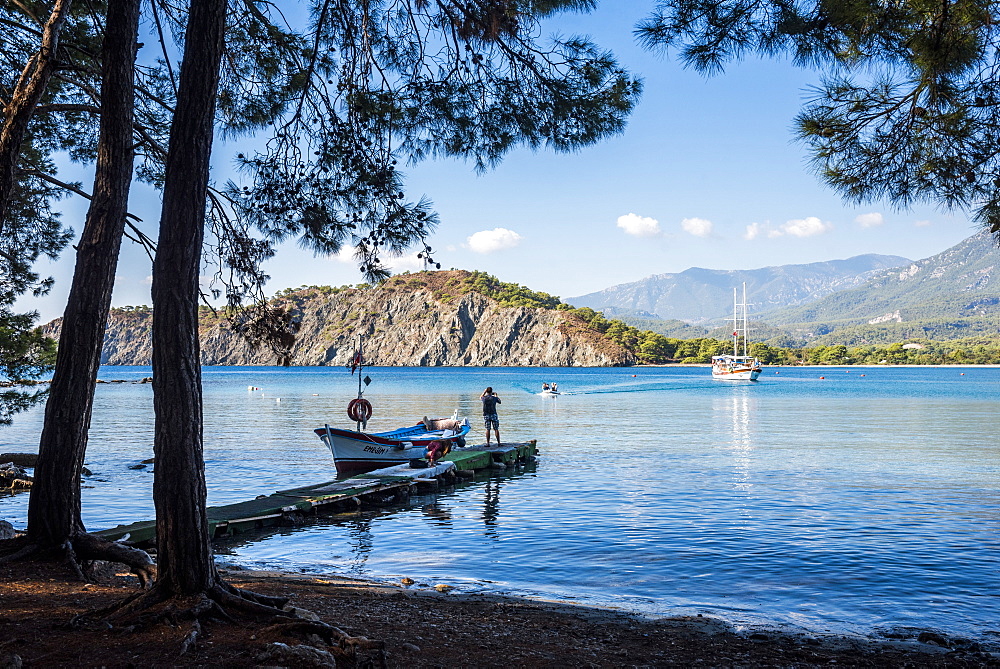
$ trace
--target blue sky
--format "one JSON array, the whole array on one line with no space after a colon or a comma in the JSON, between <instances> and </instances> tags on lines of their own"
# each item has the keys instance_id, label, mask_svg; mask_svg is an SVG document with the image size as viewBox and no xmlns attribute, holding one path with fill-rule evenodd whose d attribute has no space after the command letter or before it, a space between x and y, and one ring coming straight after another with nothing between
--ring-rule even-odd
<instances>
[{"instance_id":1,"label":"blue sky","mask_svg":"<svg viewBox=\"0 0 1000 669\"><path fill-rule=\"evenodd\" d=\"M410 198L428 195L440 215L441 225L430 241L443 268L482 269L502 279L567 298L660 273L678 272L693 266L720 269L741 269L844 258L868 252L920 259L941 251L974 233L977 228L962 212L943 212L928 206L900 212L884 203L850 206L821 184L808 168L805 148L792 140L792 120L821 75L780 62L751 60L729 66L724 74L708 78L682 67L676 59L643 51L635 44L631 31L653 1L605 1L590 15L564 15L549 23L562 34L588 34L644 79L645 93L624 134L574 154L522 150L512 153L495 170L478 176L470 164L455 160L428 162L405 168ZM304 284L341 285L363 281L350 259L320 258L289 244L268 265L268 294ZM149 304L150 261L137 246L124 242L113 301L114 306ZM61 315L72 274L73 256L71 248L58 263L40 263L39 270L57 278L56 287L48 297L22 300L18 307L39 310L43 322ZM145 221L141 227L155 239L159 202L156 192L136 188L130 208ZM230 157L245 148L238 142L217 146L214 173L223 180L230 169ZM86 203L67 200L63 206L66 223L81 230ZM91 184L93 175L70 167L61 175ZM419 260L407 256L395 263L398 271L420 269Z\"/></svg>"}]
</instances>

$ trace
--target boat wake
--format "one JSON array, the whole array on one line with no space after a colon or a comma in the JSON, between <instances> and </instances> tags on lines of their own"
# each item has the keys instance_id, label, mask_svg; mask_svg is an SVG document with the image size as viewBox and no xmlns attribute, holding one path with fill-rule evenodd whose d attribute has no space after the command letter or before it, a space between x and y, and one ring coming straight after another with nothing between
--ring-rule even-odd
<instances>
[{"instance_id":1,"label":"boat wake","mask_svg":"<svg viewBox=\"0 0 1000 669\"><path fill-rule=\"evenodd\" d=\"M716 383L708 383L699 382L695 383L674 385L657 383L647 384L629 384L573 389L575 390L560 390L557 396L549 393L535 391L526 387L517 387L527 393L540 397L579 396L583 395L651 392L674 391L682 391L705 388L716 388L720 385Z\"/></svg>"}]
</instances>

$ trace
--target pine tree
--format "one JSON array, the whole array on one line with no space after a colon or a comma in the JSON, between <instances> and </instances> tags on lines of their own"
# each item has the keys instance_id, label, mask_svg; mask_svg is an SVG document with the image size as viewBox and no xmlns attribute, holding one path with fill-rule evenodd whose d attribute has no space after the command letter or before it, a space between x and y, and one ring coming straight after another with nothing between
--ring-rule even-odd
<instances>
[{"instance_id":1,"label":"pine tree","mask_svg":"<svg viewBox=\"0 0 1000 669\"><path fill-rule=\"evenodd\" d=\"M827 75L796 120L798 138L806 144L820 178L851 202L884 200L903 208L919 201L969 210L982 225L1000 236L1000 99L997 94L1000 27L994 17L994 3L983 0L946 0L931 3L915 0L883 3L716 0L660 0L653 14L637 26L637 36L647 47L657 49L677 48L684 63L709 74L748 54L791 58L795 63L818 68Z\"/></svg>"}]
</instances>

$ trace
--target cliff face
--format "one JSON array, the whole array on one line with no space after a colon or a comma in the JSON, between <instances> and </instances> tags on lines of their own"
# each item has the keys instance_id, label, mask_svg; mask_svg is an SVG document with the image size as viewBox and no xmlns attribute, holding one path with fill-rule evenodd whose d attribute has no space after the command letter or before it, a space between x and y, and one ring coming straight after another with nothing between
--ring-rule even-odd
<instances>
[{"instance_id":1,"label":"cliff face","mask_svg":"<svg viewBox=\"0 0 1000 669\"><path fill-rule=\"evenodd\" d=\"M304 289L278 298L275 303L289 311L298 325L290 363L294 365L345 365L353 354L359 335L363 335L367 364L398 366L617 366L634 364L633 356L565 311L524 307L504 307L492 299L475 292L448 291L445 284L463 275L459 272L437 272L398 277L377 288L328 290ZM151 357L150 312L115 310L110 318L101 363L112 365L148 365ZM203 365L277 365L276 355L265 347L255 347L231 330L225 318L204 319L200 336ZM57 336L57 320L46 327L50 335Z\"/></svg>"}]
</instances>

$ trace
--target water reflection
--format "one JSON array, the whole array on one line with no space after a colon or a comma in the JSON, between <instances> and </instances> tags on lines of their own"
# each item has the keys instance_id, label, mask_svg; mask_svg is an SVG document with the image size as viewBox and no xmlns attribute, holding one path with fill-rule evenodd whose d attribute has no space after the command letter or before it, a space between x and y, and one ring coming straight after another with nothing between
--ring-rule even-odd
<instances>
[{"instance_id":1,"label":"water reflection","mask_svg":"<svg viewBox=\"0 0 1000 669\"><path fill-rule=\"evenodd\" d=\"M736 489L747 493L752 487L753 456L755 448L755 435L753 431L752 409L753 405L749 392L753 388L734 388L734 394L721 403L723 411L728 413L728 419L724 422L730 427L727 442L732 458L731 468Z\"/></svg>"},{"instance_id":2,"label":"water reflection","mask_svg":"<svg viewBox=\"0 0 1000 669\"><path fill-rule=\"evenodd\" d=\"M440 504L439 500L435 499L432 503L424 504L421 508L421 513L435 525L450 528L452 525L452 517L450 509Z\"/></svg>"},{"instance_id":3,"label":"water reflection","mask_svg":"<svg viewBox=\"0 0 1000 669\"><path fill-rule=\"evenodd\" d=\"M499 515L500 488L501 484L500 479L491 479L486 481L484 495L484 507L482 517L484 525L484 536L494 540L499 540L499 535L497 531L497 522Z\"/></svg>"},{"instance_id":4,"label":"water reflection","mask_svg":"<svg viewBox=\"0 0 1000 669\"><path fill-rule=\"evenodd\" d=\"M349 572L356 574L365 573L365 566L374 546L374 536L372 532L373 517L366 514L358 517L348 522L350 529L348 533L351 558L349 565Z\"/></svg>"},{"instance_id":5,"label":"water reflection","mask_svg":"<svg viewBox=\"0 0 1000 669\"><path fill-rule=\"evenodd\" d=\"M476 516L483 526L483 536L492 541L499 541L500 489L506 481L518 478L535 471L535 464L511 472L494 473L448 487L434 493L413 496L407 501L377 509L310 516L298 525L265 528L217 540L214 545L217 555L230 557L233 563L256 567L298 568L303 571L344 570L355 576L371 577L378 569L370 564L372 556L384 552L391 550L394 540L384 527L387 523L403 521L408 528L405 544L414 547L413 555L434 550L431 534L451 545L455 533L466 531L456 525L470 515L465 509L481 490L483 504ZM341 550L347 545L347 555L326 554L326 549ZM292 556L288 551L289 542L296 542L300 549ZM317 555L314 550L320 545L325 547L322 555ZM239 558L249 553L251 558Z\"/></svg>"}]
</instances>

